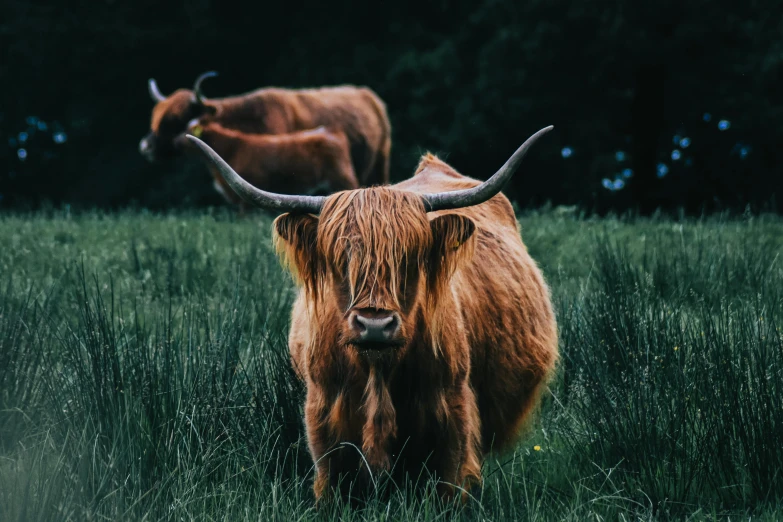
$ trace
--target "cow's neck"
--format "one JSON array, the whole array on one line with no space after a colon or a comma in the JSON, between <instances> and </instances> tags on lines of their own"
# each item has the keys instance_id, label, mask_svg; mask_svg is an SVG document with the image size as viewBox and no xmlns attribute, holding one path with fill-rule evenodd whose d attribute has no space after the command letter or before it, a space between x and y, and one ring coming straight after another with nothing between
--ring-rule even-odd
<instances>
[{"instance_id":1,"label":"cow's neck","mask_svg":"<svg viewBox=\"0 0 783 522\"><path fill-rule=\"evenodd\" d=\"M207 128L205 128L202 134L203 141L209 145L222 157L228 162L231 163L237 149L241 145L238 137L228 136L219 131L215 131Z\"/></svg>"}]
</instances>

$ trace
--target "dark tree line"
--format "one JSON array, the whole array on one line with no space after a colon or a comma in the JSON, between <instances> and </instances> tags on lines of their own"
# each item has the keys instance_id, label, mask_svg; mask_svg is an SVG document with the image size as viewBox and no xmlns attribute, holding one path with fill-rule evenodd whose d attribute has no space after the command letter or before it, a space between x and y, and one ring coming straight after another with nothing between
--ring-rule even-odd
<instances>
[{"instance_id":1,"label":"dark tree line","mask_svg":"<svg viewBox=\"0 0 783 522\"><path fill-rule=\"evenodd\" d=\"M198 73L213 69L221 74L203 85L207 95L218 97L268 85L294 87L349 83L369 85L387 102L393 126L392 177L397 180L410 176L422 151L438 152L465 174L481 178L491 175L529 134L550 123L557 129L538 145L506 191L522 205L577 204L589 209L683 207L691 211L766 205L782 192L779 146L783 133L780 80L783 60L783 12L773 0L649 2L599 0L579 3L561 0L347 3L314 1L233 3L204 0L181 2L113 0L75 3L1 0L0 43L7 57L1 61L0 154L0 206L37 205L44 201L106 207L138 204L155 208L220 203L204 168L192 161L160 166L148 165L137 152L138 141L147 130L152 103L146 92L146 78L155 77L164 93L190 86Z\"/></svg>"}]
</instances>

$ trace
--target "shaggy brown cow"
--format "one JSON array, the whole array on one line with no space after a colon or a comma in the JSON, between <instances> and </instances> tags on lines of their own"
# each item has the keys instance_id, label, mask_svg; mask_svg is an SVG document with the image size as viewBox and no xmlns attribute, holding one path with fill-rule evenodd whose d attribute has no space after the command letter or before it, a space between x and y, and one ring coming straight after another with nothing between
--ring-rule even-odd
<instances>
[{"instance_id":1,"label":"shaggy brown cow","mask_svg":"<svg viewBox=\"0 0 783 522\"><path fill-rule=\"evenodd\" d=\"M293 366L306 382L305 420L310 450L316 464L315 493L319 499L336 485L341 474L358 474L359 486L388 470L394 478L416 477L423 464L440 478L440 493L450 498L455 487L480 483L482 458L490 451L511 448L558 359L556 324L548 288L541 273L522 242L511 204L500 192L531 145L552 127L547 127L529 138L496 174L484 183L463 176L433 155L424 155L413 178L396 185L340 192L327 197L282 195L259 191L245 182L209 147L191 137L237 192L257 205L284 213L274 223L277 247L303 287L293 308L289 342Z\"/></svg>"},{"instance_id":2,"label":"shaggy brown cow","mask_svg":"<svg viewBox=\"0 0 783 522\"><path fill-rule=\"evenodd\" d=\"M346 135L339 131L334 132L322 127L305 131L282 134L249 134L225 128L214 122L202 123L194 119L188 126L187 133L200 138L218 153L246 180L256 187L285 194L294 194L306 191L331 193L335 191L359 188L349 157L349 144ZM215 188L229 203L238 204L243 208L247 203L234 192L213 165L208 166L213 175ZM177 139L182 141L184 147L197 148L183 136Z\"/></svg>"},{"instance_id":3,"label":"shaggy brown cow","mask_svg":"<svg viewBox=\"0 0 783 522\"><path fill-rule=\"evenodd\" d=\"M149 79L149 93L156 103L152 113L150 132L140 141L139 150L150 161L173 156L178 152L176 138L185 132L188 122L196 118L206 121L216 121L226 128L254 134L280 134L311 129L321 126L345 133L350 144L350 157L357 179L362 186L387 184L389 180L389 166L391 142L391 129L385 105L381 99L369 88L348 85L313 89L264 88L241 95L219 99L206 99L201 90L202 81L217 74L209 71L198 77L192 90L180 89L167 97L162 95L154 79Z\"/></svg>"}]
</instances>

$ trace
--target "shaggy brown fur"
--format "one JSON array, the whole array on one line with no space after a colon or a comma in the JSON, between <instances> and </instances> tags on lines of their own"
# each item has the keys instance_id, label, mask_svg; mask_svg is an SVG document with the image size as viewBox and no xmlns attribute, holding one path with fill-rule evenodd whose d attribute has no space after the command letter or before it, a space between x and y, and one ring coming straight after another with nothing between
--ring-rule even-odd
<instances>
[{"instance_id":1,"label":"shaggy brown fur","mask_svg":"<svg viewBox=\"0 0 783 522\"><path fill-rule=\"evenodd\" d=\"M369 88L345 85L341 86L308 89L264 88L238 96L219 99L208 99L203 105L196 102L193 91L181 88L153 107L150 132L142 141L145 145L143 153L151 160L174 155L177 150L175 139L185 131L188 122L195 118L220 123L223 127L247 133L262 134L281 134L310 129L322 126L344 133L349 141L351 162L360 185L367 186L387 184L389 180L389 166L391 142L391 128L384 102Z\"/></svg>"},{"instance_id":2,"label":"shaggy brown fur","mask_svg":"<svg viewBox=\"0 0 783 522\"><path fill-rule=\"evenodd\" d=\"M359 188L349 157L349 144L346 135L339 131L334 132L322 127L305 131L282 134L249 134L227 129L216 123L201 124L196 121L189 126L188 133L195 135L208 144L248 182L261 189L283 194L326 193ZM216 190L230 203L239 204L245 211L248 205L230 187L215 167L210 166ZM182 146L195 150L193 143L181 136Z\"/></svg>"},{"instance_id":3,"label":"shaggy brown fur","mask_svg":"<svg viewBox=\"0 0 783 522\"><path fill-rule=\"evenodd\" d=\"M342 192L329 196L320 216L283 214L274 223L277 251L303 287L294 305L289 343L293 367L306 383L305 420L310 451L316 464L315 493L319 500L337 484L341 473L356 479L354 486L368 486L370 478L389 470L398 481L407 475L417 478L423 464L440 478L440 492L447 497L455 493L452 485L465 486L480 483L482 458L490 451L511 448L558 359L556 323L546 282L521 240L515 215L507 198L501 194L480 205L464 209L426 213L418 194L456 190L476 186L478 181L461 175L429 153L422 159L414 177L397 185ZM347 319L356 309L393 311L400 315L400 344L382 349L360 349ZM351 445L360 448L370 468Z\"/></svg>"}]
</instances>

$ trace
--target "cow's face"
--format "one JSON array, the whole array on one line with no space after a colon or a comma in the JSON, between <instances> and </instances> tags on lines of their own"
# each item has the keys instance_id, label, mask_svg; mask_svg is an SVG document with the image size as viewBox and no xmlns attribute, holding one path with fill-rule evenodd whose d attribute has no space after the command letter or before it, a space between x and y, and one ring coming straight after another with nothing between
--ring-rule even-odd
<instances>
[{"instance_id":1,"label":"cow's face","mask_svg":"<svg viewBox=\"0 0 783 522\"><path fill-rule=\"evenodd\" d=\"M420 195L385 187L339 192L328 198L319 217L306 214L284 214L275 221L277 246L289 266L304 285L320 321L337 325L335 333L340 344L364 354L405 350L419 327L427 326L424 319L431 320L439 300L461 259L471 252L474 223L468 218L459 214L427 215Z\"/></svg>"},{"instance_id":2,"label":"cow's face","mask_svg":"<svg viewBox=\"0 0 783 522\"><path fill-rule=\"evenodd\" d=\"M170 96L157 102L153 109L150 127L150 132L139 142L139 151L148 161L153 162L172 157L181 151L181 140L177 140L186 132L188 123L193 119L213 114L215 110L214 106L203 104L197 101L193 91L185 89L179 89Z\"/></svg>"}]
</instances>

